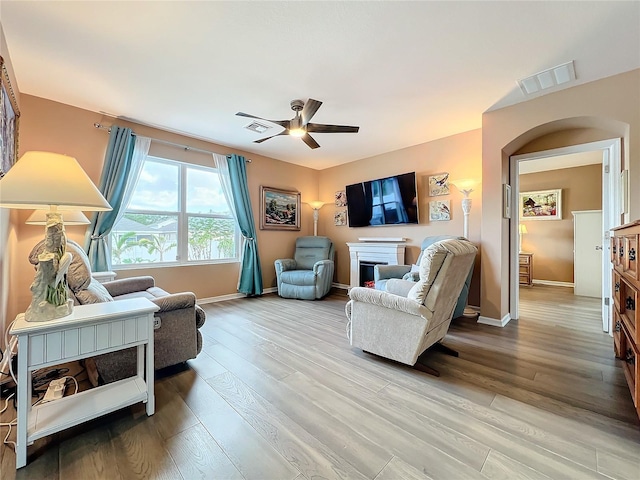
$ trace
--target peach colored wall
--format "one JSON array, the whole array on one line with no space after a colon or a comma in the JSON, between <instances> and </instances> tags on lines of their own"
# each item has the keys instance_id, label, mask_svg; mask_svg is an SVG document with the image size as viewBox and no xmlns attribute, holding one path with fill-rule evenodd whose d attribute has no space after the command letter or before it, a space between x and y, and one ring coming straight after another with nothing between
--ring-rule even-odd
<instances>
[{"instance_id":1,"label":"peach colored wall","mask_svg":"<svg viewBox=\"0 0 640 480\"><path fill-rule=\"evenodd\" d=\"M415 263L420 251L419 247L424 237L444 234L463 235L463 215L461 207L462 196L453 186L448 196L428 197L428 176L448 171L452 180L470 178L482 181L481 164L481 130L474 130L426 143L360 160L320 171L319 200L330 202L320 210L319 235L326 235L332 239L336 248L336 282L349 286L350 258L346 242L357 242L359 237L406 237L408 246L405 259L407 263ZM334 192L344 190L346 185L412 171L416 171L419 205L419 225L365 227L355 228L334 225L334 213L339 210L334 203ZM481 182L471 196L473 204L469 222L469 238L477 245L480 241L480 225L483 186ZM451 221L429 222L429 200L450 199ZM479 258L478 258L469 301L470 305L479 305Z\"/></svg>"},{"instance_id":2,"label":"peach colored wall","mask_svg":"<svg viewBox=\"0 0 640 480\"><path fill-rule=\"evenodd\" d=\"M632 71L546 95L529 101L483 114L482 149L483 204L481 233L482 237L482 248L481 315L494 320L505 318L509 311L509 220L502 218L501 184L509 182L509 157L535 138L555 132L583 127L604 130L610 133L610 138L619 137L623 139L623 164L630 170L631 198L630 218L634 219L640 217L640 189L632 187L640 184L640 93L640 68ZM567 139L563 146L572 145L571 140ZM582 141L591 141L595 139L586 138Z\"/></svg>"},{"instance_id":3,"label":"peach colored wall","mask_svg":"<svg viewBox=\"0 0 640 480\"><path fill-rule=\"evenodd\" d=\"M93 127L94 121L109 125L115 121L98 113L23 94L23 118L21 126L21 152L32 150L43 150L66 154L76 157L93 181L98 184L108 140L108 133ZM258 228L259 202L259 186L264 185L286 189L295 189L301 192L303 201L315 199L318 194L318 171L241 151L233 151L226 147L162 131L158 129L123 121L116 121L121 125L130 126L138 134L226 154L239 153L253 161L246 166L254 218ZM155 277L158 285L170 291L193 291L199 299L237 293L237 283L239 263L226 264L118 270L118 278L148 274ZM17 245L9 249L18 266L16 274L11 276L11 296L17 299L12 315L28 307L30 297L29 286L33 278L33 269L26 259L32 247L44 235L41 228L23 224L31 211L24 211L19 214ZM275 274L273 262L276 258L292 256L296 236L313 234L312 209L302 205L301 231L258 231L257 235L265 289L275 285ZM211 165L213 160L208 155L152 143L151 154L167 154L177 160ZM68 237L82 244L84 240L84 227L67 227Z\"/></svg>"},{"instance_id":4,"label":"peach colored wall","mask_svg":"<svg viewBox=\"0 0 640 480\"><path fill-rule=\"evenodd\" d=\"M18 220L17 211L0 208L0 335L0 346L4 352L4 332L15 316L17 301L11 294L11 280L16 274L18 268L11 253L17 246L17 224ZM22 109L20 94L14 73L11 59L7 47L2 26L0 23L0 52L18 105L18 112Z\"/></svg>"},{"instance_id":5,"label":"peach colored wall","mask_svg":"<svg viewBox=\"0 0 640 480\"><path fill-rule=\"evenodd\" d=\"M525 192L556 189L562 189L562 212L560 220L521 220L529 232L523 236L522 245L523 251L534 253L534 262L533 279L538 280L573 283L574 258L573 253L573 218L572 211L587 210L600 210L602 206L602 164L592 165L520 175L520 191Z\"/></svg>"}]
</instances>

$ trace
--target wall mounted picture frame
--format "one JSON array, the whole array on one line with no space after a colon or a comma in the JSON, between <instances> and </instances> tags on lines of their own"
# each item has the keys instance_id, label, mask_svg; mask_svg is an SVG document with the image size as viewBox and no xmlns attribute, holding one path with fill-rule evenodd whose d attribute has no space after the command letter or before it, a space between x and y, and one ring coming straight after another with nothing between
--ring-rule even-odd
<instances>
[{"instance_id":1,"label":"wall mounted picture frame","mask_svg":"<svg viewBox=\"0 0 640 480\"><path fill-rule=\"evenodd\" d=\"M17 160L18 152L18 131L20 114L15 93L10 82L10 77L2 56L0 56L0 150L1 154L0 163L0 178L5 175Z\"/></svg>"},{"instance_id":2,"label":"wall mounted picture frame","mask_svg":"<svg viewBox=\"0 0 640 480\"><path fill-rule=\"evenodd\" d=\"M562 189L525 192L520 192L519 197L519 215L521 220L558 220L562 219Z\"/></svg>"},{"instance_id":3,"label":"wall mounted picture frame","mask_svg":"<svg viewBox=\"0 0 640 480\"><path fill-rule=\"evenodd\" d=\"M451 219L450 210L450 200L435 200L429 202L429 217L430 221L448 221Z\"/></svg>"},{"instance_id":4,"label":"wall mounted picture frame","mask_svg":"<svg viewBox=\"0 0 640 480\"><path fill-rule=\"evenodd\" d=\"M342 190L343 191L339 191L335 192L335 206L338 207L343 207L347 205L346 191Z\"/></svg>"},{"instance_id":5,"label":"wall mounted picture frame","mask_svg":"<svg viewBox=\"0 0 640 480\"><path fill-rule=\"evenodd\" d=\"M447 195L450 193L449 182L449 173L444 172L439 174L433 175L428 177L429 196L438 196Z\"/></svg>"},{"instance_id":6,"label":"wall mounted picture frame","mask_svg":"<svg viewBox=\"0 0 640 480\"><path fill-rule=\"evenodd\" d=\"M337 226L343 226L347 225L347 211L345 210L339 210L335 212L334 217L334 225Z\"/></svg>"},{"instance_id":7,"label":"wall mounted picture frame","mask_svg":"<svg viewBox=\"0 0 640 480\"><path fill-rule=\"evenodd\" d=\"M301 198L300 192L293 190L287 190L270 187L260 186L260 230L300 230L300 220Z\"/></svg>"}]
</instances>

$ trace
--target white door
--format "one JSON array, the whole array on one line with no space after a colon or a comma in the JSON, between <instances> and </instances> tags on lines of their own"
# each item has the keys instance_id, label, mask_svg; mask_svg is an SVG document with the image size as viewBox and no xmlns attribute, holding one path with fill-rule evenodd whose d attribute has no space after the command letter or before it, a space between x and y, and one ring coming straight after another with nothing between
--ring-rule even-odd
<instances>
[{"instance_id":1,"label":"white door","mask_svg":"<svg viewBox=\"0 0 640 480\"><path fill-rule=\"evenodd\" d=\"M591 211L573 211L574 221L574 295L602 298L602 293L603 237L602 210L593 210Z\"/></svg>"}]
</instances>

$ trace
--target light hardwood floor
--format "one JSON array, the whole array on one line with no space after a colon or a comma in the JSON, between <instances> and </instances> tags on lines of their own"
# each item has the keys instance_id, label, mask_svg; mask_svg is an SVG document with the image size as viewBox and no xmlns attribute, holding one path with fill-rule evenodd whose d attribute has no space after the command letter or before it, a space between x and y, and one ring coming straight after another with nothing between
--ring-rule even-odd
<instances>
[{"instance_id":1,"label":"light hardwood floor","mask_svg":"<svg viewBox=\"0 0 640 480\"><path fill-rule=\"evenodd\" d=\"M13 451L2 446L2 479L21 478L81 479L192 478L221 479L302 479L337 478L389 480L489 478L504 479L576 479L609 478L637 480L640 476L640 426L621 370L613 356L612 339L600 330L598 300L574 297L571 290L539 286L521 289L521 319L501 328L478 325L474 319L456 319L444 343L460 352L459 359L436 352L427 352L422 360L442 372L439 379L351 348L346 340L344 307L347 297L340 291L319 302L285 300L273 295L207 305L203 352L185 368L175 369L156 381L156 415L147 418L142 407L129 408L42 440L29 449L29 465L15 473Z\"/></svg>"}]
</instances>

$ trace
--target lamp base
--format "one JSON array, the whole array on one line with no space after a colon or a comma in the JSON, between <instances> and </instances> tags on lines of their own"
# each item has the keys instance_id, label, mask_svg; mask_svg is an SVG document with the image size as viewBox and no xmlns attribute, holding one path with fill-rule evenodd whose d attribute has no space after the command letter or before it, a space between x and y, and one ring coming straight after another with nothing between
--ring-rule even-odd
<instances>
[{"instance_id":1,"label":"lamp base","mask_svg":"<svg viewBox=\"0 0 640 480\"><path fill-rule=\"evenodd\" d=\"M25 314L25 320L36 322L51 320L63 317L73 313L73 300L69 298L67 288L66 276L72 257L70 253L66 252L66 238L62 216L53 210L47 214L47 222L45 232L45 251L38 256L38 263L34 280L30 288L32 295L32 301Z\"/></svg>"},{"instance_id":2,"label":"lamp base","mask_svg":"<svg viewBox=\"0 0 640 480\"><path fill-rule=\"evenodd\" d=\"M42 322L64 317L72 313L74 304L72 299L68 299L66 304L56 306L46 302L47 301L41 301L32 309L33 305L30 305L25 313L25 320L29 322Z\"/></svg>"}]
</instances>

